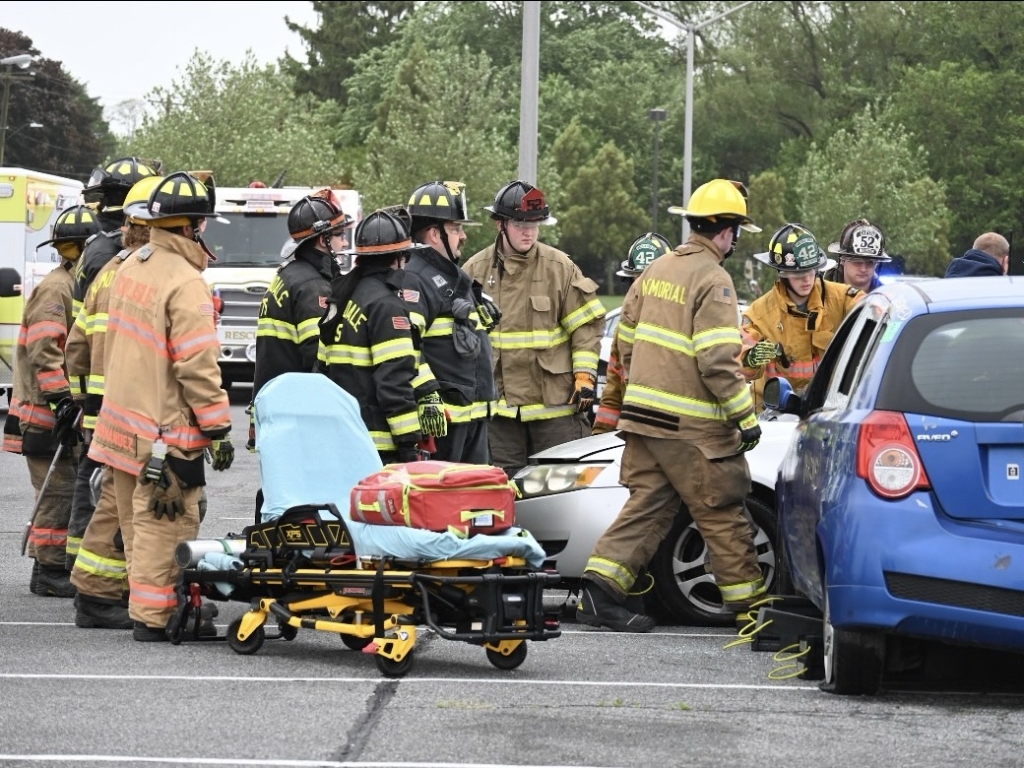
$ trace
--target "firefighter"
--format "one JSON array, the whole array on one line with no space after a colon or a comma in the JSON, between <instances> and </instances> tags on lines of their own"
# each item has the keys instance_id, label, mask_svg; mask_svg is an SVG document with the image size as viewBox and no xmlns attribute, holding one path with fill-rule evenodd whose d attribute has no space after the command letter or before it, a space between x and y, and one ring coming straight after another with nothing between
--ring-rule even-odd
<instances>
[{"instance_id":1,"label":"firefighter","mask_svg":"<svg viewBox=\"0 0 1024 768\"><path fill-rule=\"evenodd\" d=\"M500 188L488 210L498 232L494 244L472 256L463 268L501 307L502 318L490 335L493 352L493 370L498 398L488 430L492 464L504 468L509 475L528 463L531 454L590 434L589 412L595 397L597 365L605 311L596 294L597 284L583 274L567 254L538 241L539 227L555 223L541 189L518 179Z\"/></svg>"},{"instance_id":2,"label":"firefighter","mask_svg":"<svg viewBox=\"0 0 1024 768\"><path fill-rule=\"evenodd\" d=\"M691 233L686 242L645 269L624 301L618 331L620 359L629 373L618 426L625 438L620 480L631 493L615 521L598 540L585 568L577 615L579 622L629 632L646 632L653 628L654 620L626 606L626 597L671 526L681 498L708 546L711 569L726 605L740 620L766 588L754 549L752 529L744 514L743 500L750 490L750 474L744 454L761 439L751 396L739 370L740 334L736 324L737 302L732 279L721 263L733 253L740 230L760 231L747 215L746 200L734 184L717 178L695 190L686 209L677 209L688 218Z\"/></svg>"},{"instance_id":3,"label":"firefighter","mask_svg":"<svg viewBox=\"0 0 1024 768\"><path fill-rule=\"evenodd\" d=\"M127 566L114 495L112 471L86 456L80 460L69 531L67 551L72 583L77 590L75 624L83 628L133 629L133 624L127 612ZM81 309L70 332L66 347L67 365L72 388L78 399L84 394L82 424L86 447L90 443L104 395L104 358L110 287L117 270L133 252L149 241L150 229L144 222L131 216L130 211L139 205L145 206L152 191L162 181L160 176L147 176L134 185L124 200L125 225L121 240L122 250L103 265L90 282ZM101 493L97 507L93 509L90 484L93 475L99 468L102 472Z\"/></svg>"},{"instance_id":4,"label":"firefighter","mask_svg":"<svg viewBox=\"0 0 1024 768\"><path fill-rule=\"evenodd\" d=\"M62 210L54 223L50 239L37 247L52 244L61 258L60 262L34 289L26 302L15 353L15 377L9 412L5 423L3 449L24 455L28 464L30 478L37 495L37 506L28 535L28 553L34 560L29 589L33 594L71 598L75 593L66 566L68 530L78 457L76 447L81 409L74 401L67 373L64 348L74 317L72 313L73 271L87 240L98 233L100 225L95 210L80 205ZM63 445L60 457L55 459L59 443ZM51 466L53 470L47 482L46 477Z\"/></svg>"},{"instance_id":5,"label":"firefighter","mask_svg":"<svg viewBox=\"0 0 1024 768\"><path fill-rule=\"evenodd\" d=\"M839 240L828 245L828 252L839 256L839 262L837 266L826 271L825 279L854 287L866 293L879 287L882 283L876 271L880 264L893 261L885 251L885 237L880 228L864 218L849 222L842 231Z\"/></svg>"},{"instance_id":6,"label":"firefighter","mask_svg":"<svg viewBox=\"0 0 1024 768\"><path fill-rule=\"evenodd\" d=\"M755 406L760 412L764 384L767 379L783 375L798 393L807 386L820 361L821 356L845 316L864 295L859 288L825 280L821 272L829 268L829 261L810 231L800 223L789 223L782 226L771 238L767 252L754 254L755 258L776 270L779 275L773 288L755 300L742 315L741 324L743 347L741 361L745 378L753 382Z\"/></svg>"},{"instance_id":7,"label":"firefighter","mask_svg":"<svg viewBox=\"0 0 1024 768\"><path fill-rule=\"evenodd\" d=\"M121 237L124 224L123 208L126 196L136 183L147 177L160 177L155 170L135 157L124 157L112 161L106 167L94 169L83 191L83 196L87 202L96 204L101 231L88 242L76 266L74 292L74 312L76 318L89 286L98 271L122 249Z\"/></svg>"},{"instance_id":8,"label":"firefighter","mask_svg":"<svg viewBox=\"0 0 1024 768\"><path fill-rule=\"evenodd\" d=\"M618 346L618 329L616 328L606 369L606 379L592 430L593 435L616 430L621 409L623 389L628 376L619 359ZM622 262L616 274L631 286L648 265L661 255L672 252L672 248L666 239L658 233L649 232L636 238L629 248L627 259Z\"/></svg>"},{"instance_id":9,"label":"firefighter","mask_svg":"<svg viewBox=\"0 0 1024 768\"><path fill-rule=\"evenodd\" d=\"M418 443L427 436L440 437L446 433L446 421L437 382L431 374L418 371L419 338L402 297L404 274L402 268L413 246L406 212L381 209L364 218L356 228L354 248L355 265L348 273L335 276L326 314L320 324L320 360L328 376L360 402L363 419L384 464L421 459Z\"/></svg>"},{"instance_id":10,"label":"firefighter","mask_svg":"<svg viewBox=\"0 0 1024 768\"><path fill-rule=\"evenodd\" d=\"M406 266L402 294L413 322L421 336L421 363L438 382L439 391L449 422L445 435L436 437L434 459L488 465L490 460L487 437L488 412L495 398L488 329L494 325L496 312L493 304L483 305L486 300L479 287L458 265L466 238L464 227L480 225L467 218L464 184L436 181L423 184L412 192L407 208L412 218L412 236L417 242L427 246L412 253Z\"/></svg>"},{"instance_id":11,"label":"firefighter","mask_svg":"<svg viewBox=\"0 0 1024 768\"><path fill-rule=\"evenodd\" d=\"M165 176L151 193L146 206L135 207L130 214L151 226L150 242L137 250L119 267L110 288L108 330L104 352L105 394L89 450L90 457L112 469L113 487L128 568L129 608L135 641L167 641L165 628L177 605L175 586L178 574L173 552L178 542L197 537L200 521L199 502L205 482L204 454L208 449L215 472L230 468L235 452L228 436L231 425L228 397L221 385L212 295L202 275L210 254L199 234L202 221L213 214L213 199L203 183L182 171Z\"/></svg>"},{"instance_id":12,"label":"firefighter","mask_svg":"<svg viewBox=\"0 0 1024 768\"><path fill-rule=\"evenodd\" d=\"M339 206L328 188L298 200L289 213L288 227L292 240L285 249L291 253L269 285L260 305L256 339L255 378L253 388L254 399L264 384L276 376L288 372L311 372L316 369L319 337L319 322L326 308L332 279L338 271L337 259L348 249L348 229L354 221ZM255 450L255 434L252 404L248 407L250 425L248 449Z\"/></svg>"}]
</instances>

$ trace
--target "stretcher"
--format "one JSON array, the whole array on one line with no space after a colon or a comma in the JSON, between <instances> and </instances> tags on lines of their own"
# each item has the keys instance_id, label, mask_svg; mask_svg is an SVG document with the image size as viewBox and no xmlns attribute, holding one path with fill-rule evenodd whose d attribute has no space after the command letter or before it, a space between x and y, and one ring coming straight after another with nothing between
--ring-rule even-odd
<instances>
[{"instance_id":1,"label":"stretcher","mask_svg":"<svg viewBox=\"0 0 1024 768\"><path fill-rule=\"evenodd\" d=\"M181 542L175 554L181 569L177 587L178 607L167 628L172 642L201 638L199 621L189 621L207 600L245 603L249 609L229 624L224 640L236 654L255 654L267 639L295 639L302 628L338 634L346 647L374 656L377 668L384 677L401 678L411 670L418 631L426 627L441 638L481 646L493 667L513 670L525 661L529 641L545 641L561 635L557 613L544 611L543 590L561 580L557 572L540 570L546 555L528 531L513 527L498 534L460 535L353 521L348 498L353 485L383 468L353 398L321 374L290 373L277 377L262 388L254 403L262 501L255 523L237 536Z\"/></svg>"}]
</instances>

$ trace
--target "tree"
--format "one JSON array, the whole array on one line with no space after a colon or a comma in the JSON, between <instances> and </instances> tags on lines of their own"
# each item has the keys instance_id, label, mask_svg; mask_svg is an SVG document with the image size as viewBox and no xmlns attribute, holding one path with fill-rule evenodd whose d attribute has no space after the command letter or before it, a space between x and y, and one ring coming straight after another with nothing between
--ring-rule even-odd
<instances>
[{"instance_id":1,"label":"tree","mask_svg":"<svg viewBox=\"0 0 1024 768\"><path fill-rule=\"evenodd\" d=\"M28 53L39 57L29 70L35 74L12 83L9 92L7 123L10 128L5 140L4 165L21 166L58 175L85 180L94 168L112 155L116 143L102 118L102 110L97 100L89 97L81 84L66 73L59 61L42 57L40 51L34 47L30 38L18 32L0 28L0 58ZM43 128L29 129L25 127L32 122L42 123Z\"/></svg>"},{"instance_id":2,"label":"tree","mask_svg":"<svg viewBox=\"0 0 1024 768\"><path fill-rule=\"evenodd\" d=\"M124 140L129 142L133 140L136 132L142 124L146 111L146 102L141 99L128 99L120 102L107 110L111 124L117 128L117 133Z\"/></svg>"},{"instance_id":3,"label":"tree","mask_svg":"<svg viewBox=\"0 0 1024 768\"><path fill-rule=\"evenodd\" d=\"M944 185L927 176L928 160L923 150L915 146L903 126L878 120L874 108L868 107L853 119L849 128L839 130L822 146L813 143L799 178L796 198L799 202L799 219L817 235L823 247L837 238L844 225L852 219L866 217L879 226L887 236L887 252L904 255L908 273L942 275L949 260L948 234L951 215L946 206Z\"/></svg>"},{"instance_id":4,"label":"tree","mask_svg":"<svg viewBox=\"0 0 1024 768\"><path fill-rule=\"evenodd\" d=\"M311 97L295 97L292 80L274 65L258 65L251 51L241 65L217 62L197 50L184 72L169 88L156 87L149 100L150 107L134 137L124 142L124 153L162 160L165 171L213 169L217 183L223 186L243 186L256 178L268 183L286 170L285 183L307 186L350 183L348 173L336 165L332 141L336 131L331 122L332 110Z\"/></svg>"},{"instance_id":5,"label":"tree","mask_svg":"<svg viewBox=\"0 0 1024 768\"><path fill-rule=\"evenodd\" d=\"M511 178L515 164L513 149L494 128L494 114L501 109L501 93L494 85L487 55L447 51L443 57L416 41L389 81L378 108L378 123L369 132L364 163L355 174L355 185L362 193L367 210L394 204L405 204L413 188L432 180L465 181L471 216L478 221L483 215L479 210L491 201L491 195ZM481 249L493 236L493 229L468 229L467 253Z\"/></svg>"}]
</instances>

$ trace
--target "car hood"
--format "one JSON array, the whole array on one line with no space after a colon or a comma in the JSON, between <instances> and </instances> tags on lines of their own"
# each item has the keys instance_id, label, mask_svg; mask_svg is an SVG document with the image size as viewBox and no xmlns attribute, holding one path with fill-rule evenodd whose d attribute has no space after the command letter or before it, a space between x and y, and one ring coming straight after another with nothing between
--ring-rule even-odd
<instances>
[{"instance_id":1,"label":"car hood","mask_svg":"<svg viewBox=\"0 0 1024 768\"><path fill-rule=\"evenodd\" d=\"M776 419L761 419L762 439L752 451L745 453L753 481L768 488L774 488L779 467L788 447L799 420L794 417L782 416ZM532 455L530 464L559 463L619 463L624 443L620 432L615 431L574 440Z\"/></svg>"}]
</instances>

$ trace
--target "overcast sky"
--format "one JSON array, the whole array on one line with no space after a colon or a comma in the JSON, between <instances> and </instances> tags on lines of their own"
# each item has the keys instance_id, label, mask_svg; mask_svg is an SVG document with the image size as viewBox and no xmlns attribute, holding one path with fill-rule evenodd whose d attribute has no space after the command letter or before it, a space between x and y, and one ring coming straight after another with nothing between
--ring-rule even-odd
<instances>
[{"instance_id":1,"label":"overcast sky","mask_svg":"<svg viewBox=\"0 0 1024 768\"><path fill-rule=\"evenodd\" d=\"M319 24L311 2L284 0L265 2L240 2L176 0L172 2L89 2L0 0L0 27L25 34L44 57L62 62L67 73L85 85L87 92L107 108L122 101L144 97L154 86L169 86L174 79L180 78L193 51L199 49L219 60L241 62L249 48L261 63L276 62L287 50L293 57L304 59L305 49L299 36L288 31L284 16L305 27Z\"/></svg>"}]
</instances>

